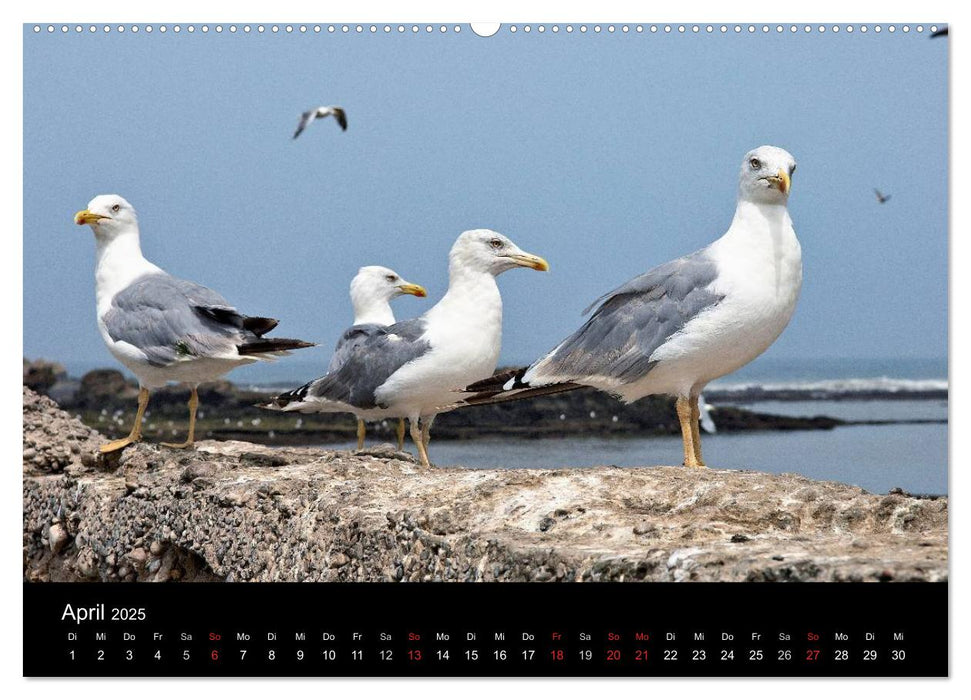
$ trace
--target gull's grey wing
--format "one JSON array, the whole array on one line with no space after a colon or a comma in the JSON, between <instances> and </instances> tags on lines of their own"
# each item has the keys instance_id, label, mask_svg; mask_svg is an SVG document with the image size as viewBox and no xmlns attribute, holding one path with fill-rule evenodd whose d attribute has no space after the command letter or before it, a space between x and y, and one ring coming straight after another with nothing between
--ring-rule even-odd
<instances>
[{"instance_id":1,"label":"gull's grey wing","mask_svg":"<svg viewBox=\"0 0 971 700\"><path fill-rule=\"evenodd\" d=\"M248 328L256 320L260 329L276 324L272 319L252 319L239 313L218 293L203 286L162 273L142 276L113 297L109 309L102 319L109 335L114 340L128 343L142 351L151 365L165 366L182 359L220 355L230 352L239 344L258 340L258 335Z\"/></svg>"},{"instance_id":2,"label":"gull's grey wing","mask_svg":"<svg viewBox=\"0 0 971 700\"><path fill-rule=\"evenodd\" d=\"M317 110L315 109L302 113L295 132L292 139L296 139L304 130L317 116Z\"/></svg>"},{"instance_id":3,"label":"gull's grey wing","mask_svg":"<svg viewBox=\"0 0 971 700\"><path fill-rule=\"evenodd\" d=\"M431 348L430 344L424 337L426 322L420 317L379 328L375 333L365 338L353 348L339 369L309 383L289 396L289 400L311 398L325 399L364 409L380 407L375 397L375 391L403 366L425 354Z\"/></svg>"},{"instance_id":4,"label":"gull's grey wing","mask_svg":"<svg viewBox=\"0 0 971 700\"><path fill-rule=\"evenodd\" d=\"M596 376L608 377L625 382L637 380L649 372L655 363L650 359L655 350L702 311L718 303L723 298L708 288L717 275L717 265L704 249L654 268L639 276L597 300L602 303L584 325L555 349L532 365L525 375L527 381L541 379L544 375L556 377L558 381L577 381Z\"/></svg>"},{"instance_id":5,"label":"gull's grey wing","mask_svg":"<svg viewBox=\"0 0 971 700\"><path fill-rule=\"evenodd\" d=\"M359 324L349 328L342 334L335 347L334 353L327 369L328 374L333 372L340 368L351 354L368 338L380 332L385 326L378 324Z\"/></svg>"}]
</instances>

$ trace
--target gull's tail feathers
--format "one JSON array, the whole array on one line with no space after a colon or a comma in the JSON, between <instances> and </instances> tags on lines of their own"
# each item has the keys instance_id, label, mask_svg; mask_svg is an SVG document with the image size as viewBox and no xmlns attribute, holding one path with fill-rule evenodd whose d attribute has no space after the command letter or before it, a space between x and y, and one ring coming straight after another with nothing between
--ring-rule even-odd
<instances>
[{"instance_id":1,"label":"gull's tail feathers","mask_svg":"<svg viewBox=\"0 0 971 700\"><path fill-rule=\"evenodd\" d=\"M293 411L299 411L301 405L305 403L305 400L311 387L317 379L296 389L280 394L264 403L256 404L259 407L271 410L284 411L288 412Z\"/></svg>"},{"instance_id":2,"label":"gull's tail feathers","mask_svg":"<svg viewBox=\"0 0 971 700\"><path fill-rule=\"evenodd\" d=\"M554 383L546 385L533 386L523 378L529 368L520 368L496 373L491 377L474 383L466 387L463 391L473 393L462 400L456 405L479 405L499 403L514 400L524 399L580 389L582 385L569 382Z\"/></svg>"},{"instance_id":3,"label":"gull's tail feathers","mask_svg":"<svg viewBox=\"0 0 971 700\"><path fill-rule=\"evenodd\" d=\"M320 385L329 375L311 381L298 388L281 394L264 403L255 405L261 408L284 412L314 413L347 412L352 408L340 401L330 400L319 395L317 389Z\"/></svg>"}]
</instances>

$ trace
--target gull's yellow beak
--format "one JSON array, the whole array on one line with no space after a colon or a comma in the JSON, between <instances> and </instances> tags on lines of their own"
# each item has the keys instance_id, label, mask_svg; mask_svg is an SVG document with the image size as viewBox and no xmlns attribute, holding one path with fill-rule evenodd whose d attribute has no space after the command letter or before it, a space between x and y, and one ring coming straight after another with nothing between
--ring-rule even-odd
<instances>
[{"instance_id":1,"label":"gull's yellow beak","mask_svg":"<svg viewBox=\"0 0 971 700\"><path fill-rule=\"evenodd\" d=\"M780 190L784 194L788 194L791 186L791 179L789 174L785 170L780 169L777 175L768 178L770 182Z\"/></svg>"},{"instance_id":2,"label":"gull's yellow beak","mask_svg":"<svg viewBox=\"0 0 971 700\"><path fill-rule=\"evenodd\" d=\"M74 224L79 225L94 224L101 220L109 217L102 215L93 213L86 209L78 212L74 215Z\"/></svg>"},{"instance_id":3,"label":"gull's yellow beak","mask_svg":"<svg viewBox=\"0 0 971 700\"><path fill-rule=\"evenodd\" d=\"M549 265L547 261L541 257L526 253L519 253L507 256L519 266L527 267L539 271L549 271Z\"/></svg>"},{"instance_id":4,"label":"gull's yellow beak","mask_svg":"<svg viewBox=\"0 0 971 700\"><path fill-rule=\"evenodd\" d=\"M420 285L409 283L405 283L398 286L398 288L402 293L416 296L417 297L426 297L427 293L426 289Z\"/></svg>"}]
</instances>

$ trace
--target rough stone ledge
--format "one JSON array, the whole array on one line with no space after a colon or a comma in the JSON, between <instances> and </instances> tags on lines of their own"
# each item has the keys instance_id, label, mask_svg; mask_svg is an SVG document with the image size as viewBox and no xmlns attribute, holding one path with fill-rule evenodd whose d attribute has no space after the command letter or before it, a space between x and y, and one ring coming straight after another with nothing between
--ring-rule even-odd
<instances>
[{"instance_id":1,"label":"rough stone ledge","mask_svg":"<svg viewBox=\"0 0 971 700\"><path fill-rule=\"evenodd\" d=\"M837 581L946 580L948 499L872 494L845 484L745 471L691 470L679 467L534 470L481 470L420 467L407 455L385 447L354 453L305 448L275 449L239 442L204 442L192 453L142 443L108 463L91 455L97 436L43 398L29 397L25 389L24 430L24 573L26 580L428 581Z\"/></svg>"}]
</instances>

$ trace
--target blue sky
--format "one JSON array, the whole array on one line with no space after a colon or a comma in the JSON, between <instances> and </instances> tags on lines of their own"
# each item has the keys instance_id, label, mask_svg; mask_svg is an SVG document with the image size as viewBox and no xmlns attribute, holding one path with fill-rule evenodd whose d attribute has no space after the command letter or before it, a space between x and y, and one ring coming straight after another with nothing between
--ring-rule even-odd
<instances>
[{"instance_id":1,"label":"blue sky","mask_svg":"<svg viewBox=\"0 0 971 700\"><path fill-rule=\"evenodd\" d=\"M351 319L346 287L359 265L384 264L428 288L432 299L402 298L394 306L400 318L419 314L446 290L446 252L462 229L491 227L551 261L550 275L515 269L500 279L505 302L504 363L525 362L546 351L581 323L580 311L600 294L655 265L703 246L724 232L733 215L738 165L747 149L765 143L783 146L799 161L789 208L804 251L804 286L796 316L766 357L942 357L947 345L947 41L916 34L565 34L432 35L224 34L36 34L24 28L24 353L78 365L114 365L95 327L92 235L70 220L95 194L116 192L139 210L144 254L170 272L216 288L245 313L281 318L278 334L316 340L323 345L277 364L276 373L302 375L307 362L324 365L336 338ZM318 104L342 104L349 114L346 134L329 121L311 126L296 142L290 139L300 111ZM893 195L885 206L875 202L874 186ZM259 378L258 370L246 367L232 378Z\"/></svg>"}]
</instances>

